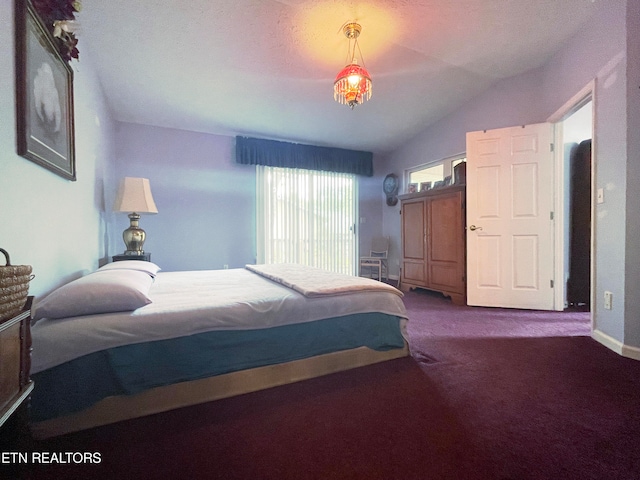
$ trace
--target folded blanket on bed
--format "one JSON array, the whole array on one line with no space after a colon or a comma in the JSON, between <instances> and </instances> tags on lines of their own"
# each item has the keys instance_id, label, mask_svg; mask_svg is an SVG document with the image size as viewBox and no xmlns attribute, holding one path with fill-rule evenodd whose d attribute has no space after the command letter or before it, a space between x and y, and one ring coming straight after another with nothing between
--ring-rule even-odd
<instances>
[{"instance_id":1,"label":"folded blanket on bed","mask_svg":"<svg viewBox=\"0 0 640 480\"><path fill-rule=\"evenodd\" d=\"M371 279L335 273L320 269L297 264L263 264L259 265L248 265L244 267L253 272L297 291L307 297L315 297L340 295L358 291L381 291L390 292L402 297L403 293L393 286Z\"/></svg>"}]
</instances>

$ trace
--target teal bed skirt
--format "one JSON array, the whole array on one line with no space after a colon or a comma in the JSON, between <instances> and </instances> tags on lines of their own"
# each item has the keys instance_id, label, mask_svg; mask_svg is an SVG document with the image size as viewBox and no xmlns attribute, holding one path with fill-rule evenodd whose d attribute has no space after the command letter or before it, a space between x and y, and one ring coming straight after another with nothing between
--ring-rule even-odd
<instances>
[{"instance_id":1,"label":"teal bed skirt","mask_svg":"<svg viewBox=\"0 0 640 480\"><path fill-rule=\"evenodd\" d=\"M80 411L109 396L128 395L156 387L204 378L247 369L307 358L318 355L365 346L380 351L403 348L404 344L399 317L378 313L365 313L311 322L254 330L215 331L167 340L121 346L93 353L32 375L35 385L31 401L31 419L35 423Z\"/></svg>"}]
</instances>

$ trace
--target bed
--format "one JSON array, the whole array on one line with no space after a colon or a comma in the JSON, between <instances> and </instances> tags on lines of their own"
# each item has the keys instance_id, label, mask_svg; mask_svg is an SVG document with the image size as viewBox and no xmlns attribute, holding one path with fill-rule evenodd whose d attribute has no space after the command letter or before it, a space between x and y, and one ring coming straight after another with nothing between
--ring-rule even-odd
<instances>
[{"instance_id":1,"label":"bed","mask_svg":"<svg viewBox=\"0 0 640 480\"><path fill-rule=\"evenodd\" d=\"M406 328L407 316L400 291L389 285L369 279L329 273L323 270L291 264L269 265L251 265L238 269L179 272L163 272L152 262L124 261L109 264L54 291L36 306L32 331L33 346L31 375L36 385L31 400L31 431L36 438L44 438L259 390L344 370L407 356Z\"/></svg>"}]
</instances>

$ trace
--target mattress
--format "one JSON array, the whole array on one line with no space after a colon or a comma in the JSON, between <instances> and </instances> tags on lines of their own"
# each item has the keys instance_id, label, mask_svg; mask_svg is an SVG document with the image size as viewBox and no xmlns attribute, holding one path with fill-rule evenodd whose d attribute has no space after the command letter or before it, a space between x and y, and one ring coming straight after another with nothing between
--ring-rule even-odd
<instances>
[{"instance_id":1,"label":"mattress","mask_svg":"<svg viewBox=\"0 0 640 480\"><path fill-rule=\"evenodd\" d=\"M207 378L227 376L277 365L291 365L314 358L356 358L351 354L341 357L341 352L356 352L363 348L380 354L366 355L367 360L358 359L357 366L406 354L406 316L401 291L368 279L351 278L355 288L341 286L347 276L340 276L340 282L333 281L323 272L281 266L262 272L239 269L218 271L158 272L149 292L150 303L131 312L113 312L39 321L32 327L33 347L32 377L37 385L32 397L32 421L44 423L83 412L106 399L132 397L174 385L190 385ZM349 368L349 360L327 369L321 362L313 371L326 372ZM207 392L203 398L224 398L225 392ZM299 288L288 284L297 276L301 278ZM286 382L274 378L264 384L275 385ZM311 274L321 274L317 279L308 281Z\"/></svg>"},{"instance_id":2,"label":"mattress","mask_svg":"<svg viewBox=\"0 0 640 480\"><path fill-rule=\"evenodd\" d=\"M316 296L311 298L277 282L245 269L175 272L159 272L148 293L151 303L131 312L113 312L94 315L83 315L66 318L40 320L32 328L33 347L31 373L37 373L90 353L125 345L162 340L218 330L252 330L339 317L359 313L383 313L406 319L406 310L402 301L402 293L387 285L373 280L346 276L359 284L368 281L372 290L357 290L350 294Z\"/></svg>"}]
</instances>

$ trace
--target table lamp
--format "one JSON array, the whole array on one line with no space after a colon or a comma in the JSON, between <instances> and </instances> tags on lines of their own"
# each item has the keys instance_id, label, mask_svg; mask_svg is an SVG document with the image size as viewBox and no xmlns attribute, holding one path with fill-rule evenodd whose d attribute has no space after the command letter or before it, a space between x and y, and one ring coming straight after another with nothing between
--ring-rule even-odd
<instances>
[{"instance_id":1,"label":"table lamp","mask_svg":"<svg viewBox=\"0 0 640 480\"><path fill-rule=\"evenodd\" d=\"M145 178L126 177L121 180L118 192L114 206L114 211L119 212L129 212L130 226L123 233L123 239L126 246L125 255L144 255L143 247L146 235L145 231L139 227L140 213L150 213L154 214L159 213L152 197L149 180Z\"/></svg>"}]
</instances>

